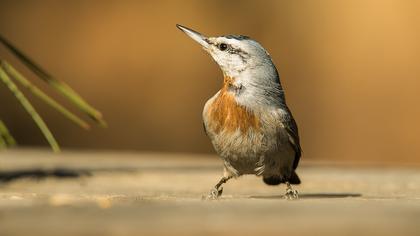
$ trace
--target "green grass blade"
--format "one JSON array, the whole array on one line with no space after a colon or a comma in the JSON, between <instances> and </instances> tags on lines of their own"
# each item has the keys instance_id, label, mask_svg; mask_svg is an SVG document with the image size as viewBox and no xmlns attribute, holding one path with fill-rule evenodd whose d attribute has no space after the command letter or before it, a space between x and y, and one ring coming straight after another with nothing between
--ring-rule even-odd
<instances>
[{"instance_id":1,"label":"green grass blade","mask_svg":"<svg viewBox=\"0 0 420 236\"><path fill-rule=\"evenodd\" d=\"M7 74L13 79L19 82L19 83L30 91L39 98L52 107L57 110L61 113L67 118L81 127L85 129L89 129L90 128L89 124L81 119L50 97L29 81L25 77L12 67L8 62L2 61L0 67L2 67Z\"/></svg>"},{"instance_id":2,"label":"green grass blade","mask_svg":"<svg viewBox=\"0 0 420 236\"><path fill-rule=\"evenodd\" d=\"M69 86L65 83L54 78L48 73L27 56L19 50L13 45L3 37L0 34L0 42L8 49L31 70L39 77L46 82L80 109L84 112L96 122L102 126L106 126L106 122L104 121L101 113L90 105L78 94Z\"/></svg>"},{"instance_id":3,"label":"green grass blade","mask_svg":"<svg viewBox=\"0 0 420 236\"><path fill-rule=\"evenodd\" d=\"M10 133L6 126L3 122L4 121L0 120L0 143L2 139L3 140L6 147L11 147L16 145L16 142L12 135ZM1 147L1 143L0 145Z\"/></svg>"},{"instance_id":4,"label":"green grass blade","mask_svg":"<svg viewBox=\"0 0 420 236\"><path fill-rule=\"evenodd\" d=\"M49 129L41 117L29 101L10 78L2 68L0 68L0 78L3 82L15 96L24 108L27 111L39 128L50 145L53 151L55 152L59 152L60 148L57 142Z\"/></svg>"}]
</instances>

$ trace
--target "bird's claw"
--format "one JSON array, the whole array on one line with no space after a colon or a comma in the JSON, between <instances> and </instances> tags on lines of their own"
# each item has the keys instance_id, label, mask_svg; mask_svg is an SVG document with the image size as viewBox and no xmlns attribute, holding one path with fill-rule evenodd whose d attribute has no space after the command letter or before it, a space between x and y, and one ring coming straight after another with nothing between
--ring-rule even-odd
<instances>
[{"instance_id":1,"label":"bird's claw","mask_svg":"<svg viewBox=\"0 0 420 236\"><path fill-rule=\"evenodd\" d=\"M297 200L299 197L298 191L291 188L287 188L286 191L286 192L284 196L285 199L290 200Z\"/></svg>"},{"instance_id":2,"label":"bird's claw","mask_svg":"<svg viewBox=\"0 0 420 236\"><path fill-rule=\"evenodd\" d=\"M222 195L223 191L223 187L219 187L221 188L216 189L218 188L213 188L205 199L208 200L216 200Z\"/></svg>"}]
</instances>

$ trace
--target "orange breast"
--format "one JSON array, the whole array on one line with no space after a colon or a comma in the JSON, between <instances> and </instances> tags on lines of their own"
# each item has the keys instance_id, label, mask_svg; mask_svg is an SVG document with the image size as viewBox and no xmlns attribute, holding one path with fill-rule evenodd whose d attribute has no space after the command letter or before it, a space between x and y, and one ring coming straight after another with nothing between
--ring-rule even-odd
<instances>
[{"instance_id":1,"label":"orange breast","mask_svg":"<svg viewBox=\"0 0 420 236\"><path fill-rule=\"evenodd\" d=\"M242 132L246 132L251 129L259 129L260 123L258 117L256 117L254 113L248 110L244 107L238 104L235 100L234 96L228 92L228 88L231 86L235 79L229 77L225 77L224 81L224 85L218 96L210 106L208 111L209 127L212 130L217 133L223 130L230 132L234 132L239 129Z\"/></svg>"}]
</instances>

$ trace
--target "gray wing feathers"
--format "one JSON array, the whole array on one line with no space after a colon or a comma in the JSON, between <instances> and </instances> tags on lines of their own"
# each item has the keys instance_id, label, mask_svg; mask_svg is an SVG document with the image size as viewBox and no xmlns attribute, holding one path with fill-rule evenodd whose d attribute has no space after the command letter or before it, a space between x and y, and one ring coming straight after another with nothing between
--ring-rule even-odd
<instances>
[{"instance_id":1,"label":"gray wing feathers","mask_svg":"<svg viewBox=\"0 0 420 236\"><path fill-rule=\"evenodd\" d=\"M301 155L302 151L299 138L298 129L297 125L289 109L289 108L286 107L287 113L288 111L288 116L286 120L284 122L285 127L289 137L289 142L292 146L295 151L295 159L293 164L293 168L296 169L298 165Z\"/></svg>"}]
</instances>

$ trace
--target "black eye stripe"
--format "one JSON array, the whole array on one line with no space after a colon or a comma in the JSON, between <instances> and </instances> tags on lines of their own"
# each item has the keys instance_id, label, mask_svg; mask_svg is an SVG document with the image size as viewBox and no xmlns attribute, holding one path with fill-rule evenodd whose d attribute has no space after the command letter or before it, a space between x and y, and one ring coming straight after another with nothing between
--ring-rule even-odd
<instances>
[{"instance_id":1,"label":"black eye stripe","mask_svg":"<svg viewBox=\"0 0 420 236\"><path fill-rule=\"evenodd\" d=\"M218 43L220 44L214 43L209 43L217 47L219 50L228 52L230 54L236 54L240 56L243 60L247 57L250 55L247 52L243 51L239 48L235 48L228 44L224 43Z\"/></svg>"}]
</instances>

